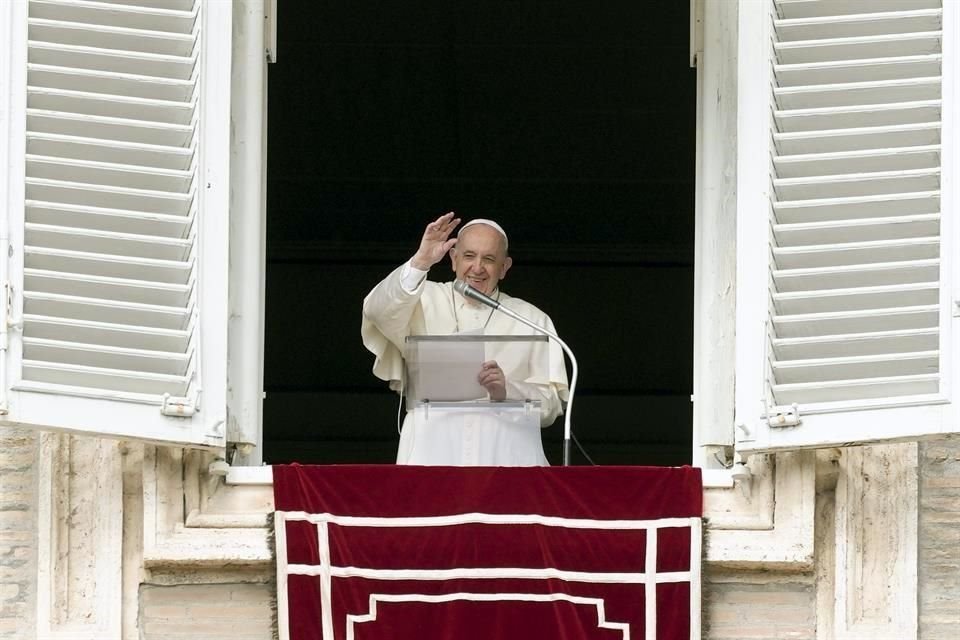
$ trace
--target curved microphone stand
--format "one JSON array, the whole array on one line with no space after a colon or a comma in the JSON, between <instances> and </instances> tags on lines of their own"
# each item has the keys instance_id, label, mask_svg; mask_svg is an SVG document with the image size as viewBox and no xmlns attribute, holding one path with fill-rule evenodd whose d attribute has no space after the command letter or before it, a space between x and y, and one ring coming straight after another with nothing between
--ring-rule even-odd
<instances>
[{"instance_id":1,"label":"curved microphone stand","mask_svg":"<svg viewBox=\"0 0 960 640\"><path fill-rule=\"evenodd\" d=\"M578 363L572 351L558 335L538 325L482 293L461 280L455 280L453 285L455 290L462 295L487 305L521 322L535 330L555 340L570 359L572 366L572 371L564 418L563 466L570 466L571 422L572 407L578 375Z\"/></svg>"}]
</instances>

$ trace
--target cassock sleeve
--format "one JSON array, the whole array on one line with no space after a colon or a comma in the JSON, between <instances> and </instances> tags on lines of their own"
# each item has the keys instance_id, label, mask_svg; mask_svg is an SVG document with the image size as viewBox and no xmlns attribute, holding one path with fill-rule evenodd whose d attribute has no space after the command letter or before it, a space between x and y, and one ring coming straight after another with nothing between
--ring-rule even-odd
<instances>
[{"instance_id":1,"label":"cassock sleeve","mask_svg":"<svg viewBox=\"0 0 960 640\"><path fill-rule=\"evenodd\" d=\"M507 374L507 398L539 400L541 404L541 427L549 427L564 411L564 402L568 396L568 383L563 352L559 345L552 340L534 348L530 356L529 369L529 377L521 380ZM550 331L556 333L553 323L549 317L531 305L530 309L538 315L530 314L536 323ZM549 353L543 354L545 348Z\"/></svg>"},{"instance_id":2,"label":"cassock sleeve","mask_svg":"<svg viewBox=\"0 0 960 640\"><path fill-rule=\"evenodd\" d=\"M425 285L425 279L412 291L408 291L402 286L401 277L404 265L394 270L369 293L364 300L362 315L361 333L364 345L375 357L373 372L377 377L390 383L391 389L399 390L403 374L403 353L405 338L411 334L411 327L416 324L423 325L422 310L419 301Z\"/></svg>"}]
</instances>

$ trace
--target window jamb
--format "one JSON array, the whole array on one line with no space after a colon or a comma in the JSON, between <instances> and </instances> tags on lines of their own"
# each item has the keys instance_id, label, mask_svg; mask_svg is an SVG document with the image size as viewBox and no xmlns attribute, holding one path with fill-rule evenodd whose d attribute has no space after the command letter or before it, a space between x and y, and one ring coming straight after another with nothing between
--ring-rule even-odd
<instances>
[{"instance_id":1,"label":"window jamb","mask_svg":"<svg viewBox=\"0 0 960 640\"><path fill-rule=\"evenodd\" d=\"M734 385L736 256L732 249L736 243L736 47L736 5L732 3L698 3L699 41L696 54L697 87L694 279L693 409L693 463L707 470L726 466L733 445Z\"/></svg>"}]
</instances>

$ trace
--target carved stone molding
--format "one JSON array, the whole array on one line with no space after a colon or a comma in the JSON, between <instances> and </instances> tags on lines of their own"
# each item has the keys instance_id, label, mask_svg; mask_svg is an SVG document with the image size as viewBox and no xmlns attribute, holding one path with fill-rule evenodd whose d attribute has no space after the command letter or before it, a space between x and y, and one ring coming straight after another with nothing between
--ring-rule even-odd
<instances>
[{"instance_id":1,"label":"carved stone molding","mask_svg":"<svg viewBox=\"0 0 960 640\"><path fill-rule=\"evenodd\" d=\"M38 532L37 637L46 640L73 640L81 638L120 638L121 625L123 509L122 492L122 458L119 443L115 441L70 436L65 434L43 433L40 437L38 464Z\"/></svg>"},{"instance_id":2,"label":"carved stone molding","mask_svg":"<svg viewBox=\"0 0 960 640\"><path fill-rule=\"evenodd\" d=\"M209 475L206 470L212 457L205 452L147 446L144 452L143 478L144 536L143 552L144 564L148 569L179 566L223 568L269 563L271 559L266 523L267 514L272 511L272 489L270 485L226 485L221 477Z\"/></svg>"},{"instance_id":3,"label":"carved stone molding","mask_svg":"<svg viewBox=\"0 0 960 640\"><path fill-rule=\"evenodd\" d=\"M775 488L776 474L774 456L756 455L749 459L748 464L751 474L751 479L738 481L728 488L707 488L704 492L704 514L707 525L711 530L768 530L774 527Z\"/></svg>"},{"instance_id":4,"label":"carved stone molding","mask_svg":"<svg viewBox=\"0 0 960 640\"><path fill-rule=\"evenodd\" d=\"M716 567L805 571L813 568L814 556L815 485L816 460L813 451L800 451L769 456L753 456L750 461L751 478L739 481L730 489L708 489L704 491L706 524L706 561Z\"/></svg>"},{"instance_id":5,"label":"carved stone molding","mask_svg":"<svg viewBox=\"0 0 960 640\"><path fill-rule=\"evenodd\" d=\"M824 546L818 556L818 638L836 640L881 639L916 640L918 619L917 602L918 459L916 443L845 448L839 460L839 470L832 521L826 509L822 521L826 530L820 540Z\"/></svg>"}]
</instances>

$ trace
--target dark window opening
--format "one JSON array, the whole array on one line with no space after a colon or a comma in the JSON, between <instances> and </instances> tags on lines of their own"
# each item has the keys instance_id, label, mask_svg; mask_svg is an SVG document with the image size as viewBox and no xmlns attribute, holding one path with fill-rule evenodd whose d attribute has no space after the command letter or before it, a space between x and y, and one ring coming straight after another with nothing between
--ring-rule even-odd
<instances>
[{"instance_id":1,"label":"dark window opening","mask_svg":"<svg viewBox=\"0 0 960 640\"><path fill-rule=\"evenodd\" d=\"M279 61L269 67L267 297L265 352L264 461L324 463L393 462L396 451L397 395L371 373L372 357L362 346L359 333L361 299L378 280L413 254L425 223L444 212L497 219L509 233L514 265L502 288L545 309L580 361L581 376L573 414L574 432L597 464L683 465L691 460L695 100L695 72L688 64L688 7L686 2L522 2L505 3L374 3L286 1L278 14ZM549 460L560 464L563 418L542 433ZM450 266L441 263L431 273L431 279L449 279ZM574 450L574 463L586 461Z\"/></svg>"}]
</instances>

